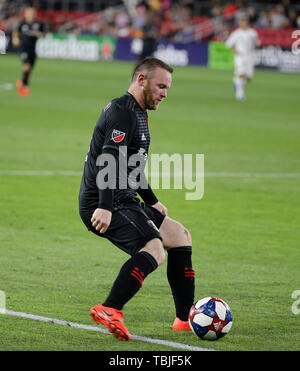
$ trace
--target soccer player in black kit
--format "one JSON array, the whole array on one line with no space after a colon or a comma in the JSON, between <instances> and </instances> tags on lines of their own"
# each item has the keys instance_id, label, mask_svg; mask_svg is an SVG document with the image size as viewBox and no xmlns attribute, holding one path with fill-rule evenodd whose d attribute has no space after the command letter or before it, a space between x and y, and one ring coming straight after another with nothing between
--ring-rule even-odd
<instances>
[{"instance_id":1,"label":"soccer player in black kit","mask_svg":"<svg viewBox=\"0 0 300 371\"><path fill-rule=\"evenodd\" d=\"M23 65L21 80L17 80L16 85L19 95L23 97L30 95L29 82L30 76L36 60L36 50L35 52L36 42L38 37L43 35L44 28L42 23L37 20L36 15L36 10L31 7L27 7L24 11L24 20L20 24L17 30L13 32L13 37L12 42L15 47L20 47L20 54Z\"/></svg>"},{"instance_id":2,"label":"soccer player in black kit","mask_svg":"<svg viewBox=\"0 0 300 371\"><path fill-rule=\"evenodd\" d=\"M91 308L90 313L93 321L106 326L115 337L121 340L127 340L131 337L123 321L123 307L140 289L146 277L164 262L167 250L167 276L175 303L176 315L172 328L180 331L189 329L188 314L194 300L195 276L192 266L192 243L189 231L180 223L167 216L167 209L157 198L149 184L130 180L130 176L140 164L146 161L150 143L147 110L156 110L161 102L166 96L172 80L172 68L157 58L148 58L141 61L136 65L128 91L122 96L111 101L103 110L95 127L86 159L79 194L79 210L82 219L87 228L98 236L104 237L131 256L122 266L105 301ZM126 154L128 159L135 155L141 160L126 162L124 184L124 165L122 161ZM116 166L107 166L110 158L114 158ZM105 182L110 177L111 181ZM117 179L115 185L113 179Z\"/></svg>"}]
</instances>

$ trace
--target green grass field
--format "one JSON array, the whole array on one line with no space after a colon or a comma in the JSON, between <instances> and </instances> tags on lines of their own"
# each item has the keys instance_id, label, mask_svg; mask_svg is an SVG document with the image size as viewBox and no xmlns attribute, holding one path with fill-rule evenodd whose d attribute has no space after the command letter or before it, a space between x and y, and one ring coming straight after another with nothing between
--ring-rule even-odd
<instances>
[{"instance_id":1,"label":"green grass field","mask_svg":"<svg viewBox=\"0 0 300 371\"><path fill-rule=\"evenodd\" d=\"M191 333L178 333L171 330L174 314L173 302L166 278L166 263L145 280L143 287L124 309L126 324L132 334L218 350L300 350L299 315L292 313L292 293L300 288L300 105L300 75L256 70L255 80L247 87L247 102L235 102L232 86L232 72L190 67L175 68L172 87L158 111L148 113L152 138L151 153L204 153L206 174L204 198L197 201L185 201L184 190L156 190L157 195L168 208L169 216L182 222L191 232L193 240L193 265L196 272L196 299L211 295L223 298L231 307L234 318L232 330L226 337L216 342L201 341ZM32 94L27 98L18 98L15 89L8 89L20 76L21 65L18 56L1 55L0 60L0 288L6 294L6 309L92 325L89 315L89 308L105 299L113 281L127 255L109 243L87 232L78 215L77 200L82 168L94 126L101 110L112 98L122 95L127 89L133 64L127 63L96 63L38 60L31 82ZM0 350L177 350L166 346L139 341L119 342L110 335L0 314ZM73 171L73 175L37 173L47 171ZM12 170L37 171L32 174L15 175Z\"/></svg>"}]
</instances>

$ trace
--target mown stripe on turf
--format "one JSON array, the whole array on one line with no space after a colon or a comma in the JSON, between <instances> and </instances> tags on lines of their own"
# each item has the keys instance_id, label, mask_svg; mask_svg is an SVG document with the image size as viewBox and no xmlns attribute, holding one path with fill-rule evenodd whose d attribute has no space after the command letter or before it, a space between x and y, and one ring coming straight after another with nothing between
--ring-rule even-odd
<instances>
[{"instance_id":1,"label":"mown stripe on turf","mask_svg":"<svg viewBox=\"0 0 300 371\"><path fill-rule=\"evenodd\" d=\"M17 312L5 309L5 310L0 311L1 314L4 314L23 318L35 320L43 322L53 323L59 325L68 326L72 327L86 330L99 332L111 335L106 329L99 327L72 322L43 316L30 314L29 313ZM166 346L178 349L181 349L193 351L213 351L213 349L209 349L175 342L171 341L158 339L135 335L131 335L131 340L135 340L140 341Z\"/></svg>"}]
</instances>

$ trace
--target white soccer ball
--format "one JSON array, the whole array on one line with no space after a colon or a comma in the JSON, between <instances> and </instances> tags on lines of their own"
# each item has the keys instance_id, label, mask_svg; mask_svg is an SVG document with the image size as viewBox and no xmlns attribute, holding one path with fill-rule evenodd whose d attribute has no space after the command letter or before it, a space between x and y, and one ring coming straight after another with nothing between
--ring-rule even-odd
<instances>
[{"instance_id":1,"label":"white soccer ball","mask_svg":"<svg viewBox=\"0 0 300 371\"><path fill-rule=\"evenodd\" d=\"M231 310L227 303L223 300L215 297L206 297L199 300L191 307L189 315L189 323L191 328L196 335L200 338L204 340L215 340L219 339L223 337L231 330L232 324L233 319Z\"/></svg>"}]
</instances>

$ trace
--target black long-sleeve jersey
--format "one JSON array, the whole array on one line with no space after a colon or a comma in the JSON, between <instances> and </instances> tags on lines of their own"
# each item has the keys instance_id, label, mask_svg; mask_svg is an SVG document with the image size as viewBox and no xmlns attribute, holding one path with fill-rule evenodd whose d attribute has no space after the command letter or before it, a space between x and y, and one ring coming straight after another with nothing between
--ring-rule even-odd
<instances>
[{"instance_id":1,"label":"black long-sleeve jersey","mask_svg":"<svg viewBox=\"0 0 300 371\"><path fill-rule=\"evenodd\" d=\"M124 201L130 199L135 199L138 193L146 203L153 205L158 201L151 188L146 181L141 188L141 178L135 177L146 164L150 142L150 133L149 133L147 112L141 108L135 99L130 93L126 92L122 97L112 100L103 110L95 127L91 141L88 153L86 157L79 195L79 205L80 209L103 208L111 211L118 205ZM116 166L108 167L108 163L104 161L106 157L101 155L111 155L115 160ZM106 188L101 186L99 178L104 179L112 179L111 183L106 182ZM99 175L100 171L108 172L109 169L110 173L106 174L106 178ZM126 180L124 185L124 178L119 174L125 175ZM139 161L135 161L138 157Z\"/></svg>"}]
</instances>

